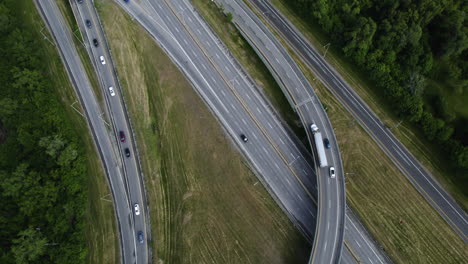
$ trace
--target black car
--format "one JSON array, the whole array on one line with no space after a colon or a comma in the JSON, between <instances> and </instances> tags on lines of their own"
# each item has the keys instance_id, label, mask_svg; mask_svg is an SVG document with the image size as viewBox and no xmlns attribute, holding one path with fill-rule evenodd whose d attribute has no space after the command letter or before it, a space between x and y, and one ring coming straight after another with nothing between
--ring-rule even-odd
<instances>
[{"instance_id":1,"label":"black car","mask_svg":"<svg viewBox=\"0 0 468 264\"><path fill-rule=\"evenodd\" d=\"M327 149L330 149L331 147L329 140L326 138L324 140L324 144Z\"/></svg>"},{"instance_id":2,"label":"black car","mask_svg":"<svg viewBox=\"0 0 468 264\"><path fill-rule=\"evenodd\" d=\"M241 134L240 137L244 142L248 142L248 138L243 134Z\"/></svg>"},{"instance_id":3,"label":"black car","mask_svg":"<svg viewBox=\"0 0 468 264\"><path fill-rule=\"evenodd\" d=\"M77 0L78 3L82 3L84 1L82 0Z\"/></svg>"},{"instance_id":4,"label":"black car","mask_svg":"<svg viewBox=\"0 0 468 264\"><path fill-rule=\"evenodd\" d=\"M127 148L125 148L124 153L125 151L125 155L126 157L130 157L130 150Z\"/></svg>"},{"instance_id":5,"label":"black car","mask_svg":"<svg viewBox=\"0 0 468 264\"><path fill-rule=\"evenodd\" d=\"M98 40L97 39L93 39L93 43L95 47L98 47L99 43L98 45Z\"/></svg>"},{"instance_id":6,"label":"black car","mask_svg":"<svg viewBox=\"0 0 468 264\"><path fill-rule=\"evenodd\" d=\"M91 21L90 20L86 20L85 22L87 27L90 28L91 26Z\"/></svg>"},{"instance_id":7,"label":"black car","mask_svg":"<svg viewBox=\"0 0 468 264\"><path fill-rule=\"evenodd\" d=\"M142 231L139 231L138 234L138 239L139 243L142 243L140 244L144 243L143 236L143 235Z\"/></svg>"}]
</instances>

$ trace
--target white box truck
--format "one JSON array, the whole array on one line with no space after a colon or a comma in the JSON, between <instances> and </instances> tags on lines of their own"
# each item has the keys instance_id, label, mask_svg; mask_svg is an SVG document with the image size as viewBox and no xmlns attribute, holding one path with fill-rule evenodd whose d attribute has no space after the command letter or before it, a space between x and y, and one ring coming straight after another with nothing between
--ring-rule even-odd
<instances>
[{"instance_id":1,"label":"white box truck","mask_svg":"<svg viewBox=\"0 0 468 264\"><path fill-rule=\"evenodd\" d=\"M314 139L316 148L318 155L319 163L320 167L327 167L328 165L327 159L325 151L322 135L317 126L318 125L312 124L311 127L312 132L314 136Z\"/></svg>"}]
</instances>

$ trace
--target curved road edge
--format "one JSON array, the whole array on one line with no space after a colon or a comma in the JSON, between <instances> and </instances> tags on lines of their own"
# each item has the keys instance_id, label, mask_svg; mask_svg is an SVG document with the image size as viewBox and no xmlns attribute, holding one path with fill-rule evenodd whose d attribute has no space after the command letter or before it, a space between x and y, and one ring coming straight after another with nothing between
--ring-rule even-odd
<instances>
[{"instance_id":1,"label":"curved road edge","mask_svg":"<svg viewBox=\"0 0 468 264\"><path fill-rule=\"evenodd\" d=\"M224 3L223 8L224 12L230 12L234 17L233 23L259 56L270 71L282 90L292 107L298 114L307 133L312 152L315 153L315 146L313 137L309 128L310 124L319 122L323 125L321 127L332 138L331 142L333 154L331 160L335 160L332 166L338 167L335 189L329 185L328 168L317 168L318 196L318 216L311 257L311 263L324 263L329 261L334 264L339 262L343 246L346 206L344 176L341 158L331 124L318 98L302 73L284 48L268 29L242 1L233 1L229 3L219 0ZM316 114L312 114L307 105L312 105ZM234 7L234 2L238 5L243 14ZM274 53L273 57L268 55L267 52ZM333 195L338 197L335 201L331 196ZM274 49L279 50L275 54ZM274 56L277 63L273 61ZM334 233L329 230L336 230ZM249 35L249 31L254 32ZM333 215L333 211L338 212ZM282 61L280 63L278 56ZM331 243L333 247L329 248Z\"/></svg>"}]
</instances>

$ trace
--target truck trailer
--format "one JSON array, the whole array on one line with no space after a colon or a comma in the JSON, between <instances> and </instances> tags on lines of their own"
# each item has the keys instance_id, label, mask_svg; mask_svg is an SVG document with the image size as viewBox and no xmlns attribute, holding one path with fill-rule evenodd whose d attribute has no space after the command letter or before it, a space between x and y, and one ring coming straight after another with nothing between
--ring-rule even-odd
<instances>
[{"instance_id":1,"label":"truck trailer","mask_svg":"<svg viewBox=\"0 0 468 264\"><path fill-rule=\"evenodd\" d=\"M318 158L320 167L327 167L328 165L325 149L321 132L320 132L318 127L314 124L312 124L311 127L312 132L314 136L314 138L316 149L318 154Z\"/></svg>"}]
</instances>

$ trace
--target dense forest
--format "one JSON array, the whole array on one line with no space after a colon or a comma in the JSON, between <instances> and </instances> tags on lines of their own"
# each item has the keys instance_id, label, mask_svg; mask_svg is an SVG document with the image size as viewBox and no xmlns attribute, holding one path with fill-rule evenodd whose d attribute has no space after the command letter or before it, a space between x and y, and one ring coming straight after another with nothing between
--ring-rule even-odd
<instances>
[{"instance_id":1,"label":"dense forest","mask_svg":"<svg viewBox=\"0 0 468 264\"><path fill-rule=\"evenodd\" d=\"M19 17L13 0L0 0L0 170L0 263L85 263L87 254L85 235L84 216L87 196L86 191L86 165L84 151L70 122L66 117L57 92L51 84L52 80L48 79L46 65L43 60L41 53L37 51L38 44Z\"/></svg>"},{"instance_id":2,"label":"dense forest","mask_svg":"<svg viewBox=\"0 0 468 264\"><path fill-rule=\"evenodd\" d=\"M289 0L287 4L309 23L318 24L329 37L334 45L341 47L341 52L364 72L368 75L375 85L400 117L416 125L428 140L432 141L448 154L454 166L465 172L468 167L468 118L456 115L448 106L447 100L442 96L425 97L426 90L436 82L442 84L448 93L468 94L468 26L465 17L468 10L467 2L463 0L339 0L332 1L322 0ZM467 173L459 173L460 177L468 178Z\"/></svg>"}]
</instances>

